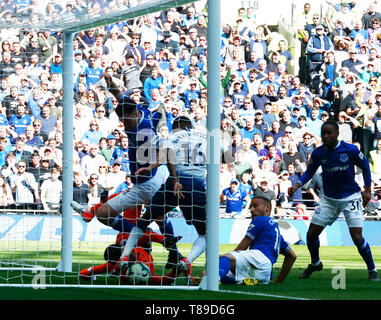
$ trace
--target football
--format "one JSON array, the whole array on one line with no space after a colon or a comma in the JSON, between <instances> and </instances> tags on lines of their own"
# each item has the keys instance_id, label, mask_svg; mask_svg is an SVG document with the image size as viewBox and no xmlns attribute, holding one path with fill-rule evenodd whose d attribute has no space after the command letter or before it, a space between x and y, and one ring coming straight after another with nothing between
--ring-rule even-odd
<instances>
[{"instance_id":1,"label":"football","mask_svg":"<svg viewBox=\"0 0 381 320\"><path fill-rule=\"evenodd\" d=\"M127 280L130 284L134 284L138 285L143 284L147 284L150 278L151 274L149 267L145 264L141 262L136 262L138 263L134 263L130 264L126 272L126 276Z\"/></svg>"}]
</instances>

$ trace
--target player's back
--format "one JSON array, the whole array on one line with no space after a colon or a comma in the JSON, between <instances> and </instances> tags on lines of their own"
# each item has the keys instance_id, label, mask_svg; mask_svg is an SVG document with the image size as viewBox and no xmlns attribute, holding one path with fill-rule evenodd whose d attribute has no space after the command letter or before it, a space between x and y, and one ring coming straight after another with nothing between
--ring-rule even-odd
<instances>
[{"instance_id":1,"label":"player's back","mask_svg":"<svg viewBox=\"0 0 381 320\"><path fill-rule=\"evenodd\" d=\"M328 149L323 145L314 150L311 157L312 163L316 166L320 165L322 169L323 190L325 196L336 199L344 198L360 191L359 187L355 180L355 165L365 160L361 151L354 145L341 141L340 141L339 145L333 150Z\"/></svg>"},{"instance_id":2,"label":"player's back","mask_svg":"<svg viewBox=\"0 0 381 320\"><path fill-rule=\"evenodd\" d=\"M129 151L128 151L130 166L131 175L131 179L133 183L142 182L146 181L156 174L156 170L154 170L150 176L143 176L135 177L135 173L139 168L147 166L155 160L156 146L158 139L155 128L154 128L151 115L149 111L139 107L140 115L142 116L138 120L137 125L134 130L126 131L129 139Z\"/></svg>"},{"instance_id":3,"label":"player's back","mask_svg":"<svg viewBox=\"0 0 381 320\"><path fill-rule=\"evenodd\" d=\"M175 158L176 170L179 176L184 175L195 176L204 178L206 173L207 137L204 131L193 129L186 129L173 132L164 143L169 148L173 150Z\"/></svg>"},{"instance_id":4,"label":"player's back","mask_svg":"<svg viewBox=\"0 0 381 320\"><path fill-rule=\"evenodd\" d=\"M282 238L280 232L279 227L275 220L268 216L258 216L253 219L250 224L246 233L246 236L253 240L250 250L256 249L260 251L274 264L278 258L281 242L282 244Z\"/></svg>"}]
</instances>

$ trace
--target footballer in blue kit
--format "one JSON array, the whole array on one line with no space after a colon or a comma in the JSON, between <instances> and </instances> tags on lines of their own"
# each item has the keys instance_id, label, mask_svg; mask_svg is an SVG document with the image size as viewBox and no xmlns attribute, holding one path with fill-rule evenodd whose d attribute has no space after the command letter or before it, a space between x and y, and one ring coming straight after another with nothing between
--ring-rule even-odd
<instances>
[{"instance_id":1,"label":"footballer in blue kit","mask_svg":"<svg viewBox=\"0 0 381 320\"><path fill-rule=\"evenodd\" d=\"M311 258L311 263L298 277L304 279L309 278L313 272L322 270L323 266L319 256L319 246L320 248L319 236L326 226L332 224L338 217L340 213L343 213L348 226L351 237L367 267L370 281L380 281L373 259L370 247L362 235L363 223L362 217L363 213L363 209L371 199L371 173L369 164L363 153L354 145L338 140L339 132L339 127L336 122L328 121L321 126L321 136L323 145L317 148L312 152L310 161L305 172L301 177L299 182L289 189L289 195L292 196L297 189L305 184L312 179L319 167L322 169L323 195L313 216L307 234L307 246L309 250ZM362 171L364 186L359 186L355 180L355 166L359 167Z\"/></svg>"},{"instance_id":2,"label":"footballer in blue kit","mask_svg":"<svg viewBox=\"0 0 381 320\"><path fill-rule=\"evenodd\" d=\"M119 103L115 111L119 118L123 123L129 141L128 150L132 187L109 199L97 207L94 211L90 211L77 203L72 202L72 206L75 211L79 212L88 223L95 215L100 222L117 230L123 232L131 232L133 227L120 213L128 209L136 208L139 206L149 204L153 196L157 191L165 182L168 176L168 170L164 167L155 168L150 175L136 175L137 170L150 164L155 161L156 151L156 145L159 140L152 122L151 113L140 108L126 93L122 92L109 75L105 74L103 76L108 86L109 91L118 99ZM173 236L173 229L170 220L166 219L158 223L161 232L168 237Z\"/></svg>"},{"instance_id":3,"label":"footballer in blue kit","mask_svg":"<svg viewBox=\"0 0 381 320\"><path fill-rule=\"evenodd\" d=\"M267 198L257 196L252 199L250 203L250 211L253 218L248 228L244 237L234 250L219 257L219 274L221 283L230 283L250 285L257 284L267 284L271 281L273 273L273 266L277 260L280 253L285 256L281 269L273 283L280 283L284 281L288 275L296 259L296 254L283 238L281 234L278 225L274 219L270 217L272 206L271 202Z\"/></svg>"}]
</instances>

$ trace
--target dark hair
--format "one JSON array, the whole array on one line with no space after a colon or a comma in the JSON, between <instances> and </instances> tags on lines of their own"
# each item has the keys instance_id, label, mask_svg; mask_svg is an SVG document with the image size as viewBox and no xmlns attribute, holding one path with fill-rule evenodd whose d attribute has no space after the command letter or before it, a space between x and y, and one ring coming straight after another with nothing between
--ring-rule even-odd
<instances>
[{"instance_id":1,"label":"dark hair","mask_svg":"<svg viewBox=\"0 0 381 320\"><path fill-rule=\"evenodd\" d=\"M122 95L117 98L119 99L117 99L119 103L116 109L115 110L116 113L120 119L123 119L125 116L130 114L137 109L137 105L134 100L133 100L128 96L124 94L122 94Z\"/></svg>"},{"instance_id":2,"label":"dark hair","mask_svg":"<svg viewBox=\"0 0 381 320\"><path fill-rule=\"evenodd\" d=\"M252 200L257 199L261 199L266 205L270 206L270 213L272 209L272 204L270 200L268 198L261 196L254 196L256 197L252 198Z\"/></svg>"},{"instance_id":3,"label":"dark hair","mask_svg":"<svg viewBox=\"0 0 381 320\"><path fill-rule=\"evenodd\" d=\"M192 124L191 120L187 117L183 116L180 116L176 118L175 119L172 126L173 129L180 129L180 130L188 128L190 129L193 127Z\"/></svg>"},{"instance_id":4,"label":"dark hair","mask_svg":"<svg viewBox=\"0 0 381 320\"><path fill-rule=\"evenodd\" d=\"M339 126L337 122L330 120L326 121L321 127L321 129L322 131L324 127L329 126L333 126L338 133L339 131Z\"/></svg>"}]
</instances>

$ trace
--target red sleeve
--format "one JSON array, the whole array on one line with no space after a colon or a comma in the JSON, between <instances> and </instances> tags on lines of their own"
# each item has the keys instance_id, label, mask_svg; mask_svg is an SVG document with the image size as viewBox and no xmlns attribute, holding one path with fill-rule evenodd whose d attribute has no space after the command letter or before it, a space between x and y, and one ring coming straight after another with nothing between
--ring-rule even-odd
<instances>
[{"instance_id":1,"label":"red sleeve","mask_svg":"<svg viewBox=\"0 0 381 320\"><path fill-rule=\"evenodd\" d=\"M146 231L141 238L138 243L138 246L143 247L145 247L146 244L150 242L160 243L166 238L163 236L153 231Z\"/></svg>"}]
</instances>

